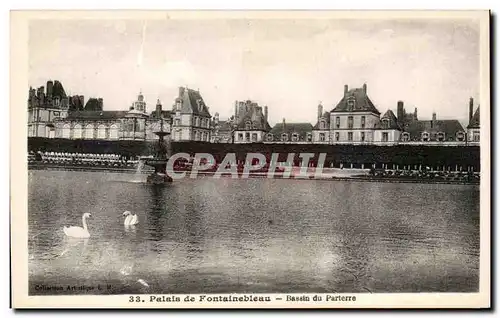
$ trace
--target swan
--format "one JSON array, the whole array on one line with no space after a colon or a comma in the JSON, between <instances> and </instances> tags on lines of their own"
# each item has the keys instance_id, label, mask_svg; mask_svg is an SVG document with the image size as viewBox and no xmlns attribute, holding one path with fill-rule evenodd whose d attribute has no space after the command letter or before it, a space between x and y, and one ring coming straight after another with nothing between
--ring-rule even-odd
<instances>
[{"instance_id":1,"label":"swan","mask_svg":"<svg viewBox=\"0 0 500 318\"><path fill-rule=\"evenodd\" d=\"M68 227L64 226L63 230L66 235L66 236L80 238L88 238L90 237L90 233L89 233L86 221L87 218L91 217L91 213L84 213L82 217L82 219L83 227L72 226Z\"/></svg>"},{"instance_id":2,"label":"swan","mask_svg":"<svg viewBox=\"0 0 500 318\"><path fill-rule=\"evenodd\" d=\"M126 226L135 225L139 223L137 214L133 214L129 211L125 211L123 214L126 218L125 217L124 224Z\"/></svg>"}]
</instances>

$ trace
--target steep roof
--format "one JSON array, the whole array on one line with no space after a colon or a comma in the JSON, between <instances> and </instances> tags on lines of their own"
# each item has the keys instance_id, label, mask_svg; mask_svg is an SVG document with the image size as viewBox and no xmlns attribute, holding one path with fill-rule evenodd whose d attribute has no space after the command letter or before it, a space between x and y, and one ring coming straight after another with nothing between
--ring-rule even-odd
<instances>
[{"instance_id":1,"label":"steep roof","mask_svg":"<svg viewBox=\"0 0 500 318\"><path fill-rule=\"evenodd\" d=\"M306 140L307 133L312 132L313 126L309 123L278 123L273 127L269 133L273 135L275 139L279 140L284 132L287 134L289 139L290 139L293 133L297 133L299 136L299 141Z\"/></svg>"},{"instance_id":2,"label":"steep roof","mask_svg":"<svg viewBox=\"0 0 500 318\"><path fill-rule=\"evenodd\" d=\"M217 127L219 132L227 132L232 131L233 127L232 125L232 121L226 120L219 120L218 125ZM215 127L215 122L214 125Z\"/></svg>"},{"instance_id":3,"label":"steep roof","mask_svg":"<svg viewBox=\"0 0 500 318\"><path fill-rule=\"evenodd\" d=\"M63 120L114 120L122 118L129 112L127 111L70 111L67 117Z\"/></svg>"},{"instance_id":4,"label":"steep roof","mask_svg":"<svg viewBox=\"0 0 500 318\"><path fill-rule=\"evenodd\" d=\"M264 115L259 116L255 116L257 115L250 113L245 114L240 120L237 126L238 131L239 130L246 130L246 123L251 121L252 125L251 131L252 130L256 130L267 131L271 130L271 127L265 119Z\"/></svg>"},{"instance_id":5,"label":"steep roof","mask_svg":"<svg viewBox=\"0 0 500 318\"><path fill-rule=\"evenodd\" d=\"M388 110L381 118L381 122L380 127L376 127L376 128L383 129L391 129L402 130L402 129L398 122L397 118L393 112L391 111L393 110ZM386 126L384 126L384 119L387 119L388 121L388 125Z\"/></svg>"},{"instance_id":6,"label":"steep roof","mask_svg":"<svg viewBox=\"0 0 500 318\"><path fill-rule=\"evenodd\" d=\"M410 133L410 140L420 140L422 132L428 132L431 140L437 140L437 133L442 132L445 134L445 140L455 140L457 131L464 131L463 127L458 120L418 120L420 121L415 121L409 124L403 131Z\"/></svg>"},{"instance_id":7,"label":"steep roof","mask_svg":"<svg viewBox=\"0 0 500 318\"><path fill-rule=\"evenodd\" d=\"M468 128L480 128L480 107L478 107L476 111L470 121L467 127Z\"/></svg>"},{"instance_id":8,"label":"steep roof","mask_svg":"<svg viewBox=\"0 0 500 318\"><path fill-rule=\"evenodd\" d=\"M363 88L356 88L348 91L331 112L371 112L380 115L380 113L369 98ZM351 106L351 103L348 103L348 100L354 100L354 105Z\"/></svg>"},{"instance_id":9,"label":"steep roof","mask_svg":"<svg viewBox=\"0 0 500 318\"><path fill-rule=\"evenodd\" d=\"M182 100L181 113L191 113L195 115L199 115L209 117L211 117L208 108L205 103L200 93L192 89L180 87L179 90L179 94L178 99Z\"/></svg>"},{"instance_id":10,"label":"steep roof","mask_svg":"<svg viewBox=\"0 0 500 318\"><path fill-rule=\"evenodd\" d=\"M67 97L66 93L63 87L62 83L57 80L55 80L53 84L52 92L52 96L60 96L58 97L63 98Z\"/></svg>"},{"instance_id":11,"label":"steep roof","mask_svg":"<svg viewBox=\"0 0 500 318\"><path fill-rule=\"evenodd\" d=\"M164 118L171 118L172 114L172 111L166 110L162 110L161 112L161 116ZM152 118L157 118L156 110L152 110L154 111L151 111L150 116Z\"/></svg>"}]
</instances>

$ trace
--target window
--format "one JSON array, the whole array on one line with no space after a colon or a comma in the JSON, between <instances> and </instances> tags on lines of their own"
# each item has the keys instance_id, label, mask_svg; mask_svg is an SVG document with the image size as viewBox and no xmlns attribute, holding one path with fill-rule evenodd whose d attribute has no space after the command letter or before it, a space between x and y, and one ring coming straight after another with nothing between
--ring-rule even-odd
<instances>
[{"instance_id":1,"label":"window","mask_svg":"<svg viewBox=\"0 0 500 318\"><path fill-rule=\"evenodd\" d=\"M353 132L348 132L348 141L353 141Z\"/></svg>"},{"instance_id":2,"label":"window","mask_svg":"<svg viewBox=\"0 0 500 318\"><path fill-rule=\"evenodd\" d=\"M281 141L286 141L284 142L288 141L288 135L285 133L284 132L281 136Z\"/></svg>"},{"instance_id":3,"label":"window","mask_svg":"<svg viewBox=\"0 0 500 318\"><path fill-rule=\"evenodd\" d=\"M355 99L352 95L351 97L349 97L347 101L348 109L350 111L352 111L355 107Z\"/></svg>"},{"instance_id":4,"label":"window","mask_svg":"<svg viewBox=\"0 0 500 318\"><path fill-rule=\"evenodd\" d=\"M252 123L249 121L248 120L245 124L245 129L247 130L251 130L252 128Z\"/></svg>"},{"instance_id":5,"label":"window","mask_svg":"<svg viewBox=\"0 0 500 318\"><path fill-rule=\"evenodd\" d=\"M320 133L319 136L320 141L323 142L325 141L325 133Z\"/></svg>"},{"instance_id":6,"label":"window","mask_svg":"<svg viewBox=\"0 0 500 318\"><path fill-rule=\"evenodd\" d=\"M64 124L62 128L62 138L64 138L69 139L70 137L70 125L68 124Z\"/></svg>"},{"instance_id":7,"label":"window","mask_svg":"<svg viewBox=\"0 0 500 318\"><path fill-rule=\"evenodd\" d=\"M268 133L266 138L268 142L269 141L273 141L273 135L270 133Z\"/></svg>"},{"instance_id":8,"label":"window","mask_svg":"<svg viewBox=\"0 0 500 318\"><path fill-rule=\"evenodd\" d=\"M336 127L337 129L340 128L340 117L336 117Z\"/></svg>"},{"instance_id":9,"label":"window","mask_svg":"<svg viewBox=\"0 0 500 318\"><path fill-rule=\"evenodd\" d=\"M195 141L199 141L200 139L200 134L197 130L195 133Z\"/></svg>"},{"instance_id":10,"label":"window","mask_svg":"<svg viewBox=\"0 0 500 318\"><path fill-rule=\"evenodd\" d=\"M97 138L100 139L105 139L106 137L106 127L102 124L98 126L97 133Z\"/></svg>"},{"instance_id":11,"label":"window","mask_svg":"<svg viewBox=\"0 0 500 318\"><path fill-rule=\"evenodd\" d=\"M252 142L257 142L257 133L252 133Z\"/></svg>"},{"instance_id":12,"label":"window","mask_svg":"<svg viewBox=\"0 0 500 318\"><path fill-rule=\"evenodd\" d=\"M438 132L437 136L437 140L440 141L445 141L445 134L442 132Z\"/></svg>"},{"instance_id":13,"label":"window","mask_svg":"<svg viewBox=\"0 0 500 318\"><path fill-rule=\"evenodd\" d=\"M387 129L389 128L389 120L387 118L383 118L385 119L382 119L382 128Z\"/></svg>"},{"instance_id":14,"label":"window","mask_svg":"<svg viewBox=\"0 0 500 318\"><path fill-rule=\"evenodd\" d=\"M410 141L410 134L408 132L404 132L402 135L402 141L406 141L404 142Z\"/></svg>"},{"instance_id":15,"label":"window","mask_svg":"<svg viewBox=\"0 0 500 318\"><path fill-rule=\"evenodd\" d=\"M366 119L365 116L362 116L361 119L361 128L365 128L365 123Z\"/></svg>"},{"instance_id":16,"label":"window","mask_svg":"<svg viewBox=\"0 0 500 318\"><path fill-rule=\"evenodd\" d=\"M479 131L474 131L473 134L473 141L475 142L479 142L480 140L480 135Z\"/></svg>"},{"instance_id":17,"label":"window","mask_svg":"<svg viewBox=\"0 0 500 318\"><path fill-rule=\"evenodd\" d=\"M114 124L110 126L109 134L109 138L112 139L118 139L118 126L115 124Z\"/></svg>"},{"instance_id":18,"label":"window","mask_svg":"<svg viewBox=\"0 0 500 318\"><path fill-rule=\"evenodd\" d=\"M176 126L180 126L180 119L175 119L174 124Z\"/></svg>"},{"instance_id":19,"label":"window","mask_svg":"<svg viewBox=\"0 0 500 318\"><path fill-rule=\"evenodd\" d=\"M388 136L388 132L383 132L382 135L382 142L388 142L389 140Z\"/></svg>"},{"instance_id":20,"label":"window","mask_svg":"<svg viewBox=\"0 0 500 318\"><path fill-rule=\"evenodd\" d=\"M85 127L85 139L93 139L94 137L94 128L92 124L90 124Z\"/></svg>"},{"instance_id":21,"label":"window","mask_svg":"<svg viewBox=\"0 0 500 318\"><path fill-rule=\"evenodd\" d=\"M238 133L238 139L239 141L243 140L243 133Z\"/></svg>"},{"instance_id":22,"label":"window","mask_svg":"<svg viewBox=\"0 0 500 318\"><path fill-rule=\"evenodd\" d=\"M82 137L82 126L80 124L76 124L73 129L73 138L76 139L81 139Z\"/></svg>"},{"instance_id":23,"label":"window","mask_svg":"<svg viewBox=\"0 0 500 318\"><path fill-rule=\"evenodd\" d=\"M322 130L326 129L326 125L325 121L322 120L320 123L320 129Z\"/></svg>"},{"instance_id":24,"label":"window","mask_svg":"<svg viewBox=\"0 0 500 318\"><path fill-rule=\"evenodd\" d=\"M429 133L425 132L423 133L422 134L422 141L429 141Z\"/></svg>"},{"instance_id":25,"label":"window","mask_svg":"<svg viewBox=\"0 0 500 318\"><path fill-rule=\"evenodd\" d=\"M200 118L198 117L195 118L196 122L195 124L197 127L201 126L200 123Z\"/></svg>"},{"instance_id":26,"label":"window","mask_svg":"<svg viewBox=\"0 0 500 318\"><path fill-rule=\"evenodd\" d=\"M361 132L361 141L363 141L364 143L365 139L365 132Z\"/></svg>"},{"instance_id":27,"label":"window","mask_svg":"<svg viewBox=\"0 0 500 318\"><path fill-rule=\"evenodd\" d=\"M307 140L309 142L313 141L312 140L312 134L311 133L307 133L306 141Z\"/></svg>"},{"instance_id":28,"label":"window","mask_svg":"<svg viewBox=\"0 0 500 318\"><path fill-rule=\"evenodd\" d=\"M250 133L246 132L248 133L245 133L245 141L249 142L250 140Z\"/></svg>"},{"instance_id":29,"label":"window","mask_svg":"<svg viewBox=\"0 0 500 318\"><path fill-rule=\"evenodd\" d=\"M292 141L298 141L299 139L299 135L297 133L293 133L292 136Z\"/></svg>"},{"instance_id":30,"label":"window","mask_svg":"<svg viewBox=\"0 0 500 318\"><path fill-rule=\"evenodd\" d=\"M176 111L180 111L181 109L181 101L177 101L176 106Z\"/></svg>"},{"instance_id":31,"label":"window","mask_svg":"<svg viewBox=\"0 0 500 318\"><path fill-rule=\"evenodd\" d=\"M348 119L348 128L351 129L353 128L353 116L349 116Z\"/></svg>"},{"instance_id":32,"label":"window","mask_svg":"<svg viewBox=\"0 0 500 318\"><path fill-rule=\"evenodd\" d=\"M339 132L336 132L335 135L335 141L339 141L340 137L340 136Z\"/></svg>"},{"instance_id":33,"label":"window","mask_svg":"<svg viewBox=\"0 0 500 318\"><path fill-rule=\"evenodd\" d=\"M464 132L460 131L458 132L457 133L457 137L456 135L457 141L464 141L465 137L465 136Z\"/></svg>"}]
</instances>

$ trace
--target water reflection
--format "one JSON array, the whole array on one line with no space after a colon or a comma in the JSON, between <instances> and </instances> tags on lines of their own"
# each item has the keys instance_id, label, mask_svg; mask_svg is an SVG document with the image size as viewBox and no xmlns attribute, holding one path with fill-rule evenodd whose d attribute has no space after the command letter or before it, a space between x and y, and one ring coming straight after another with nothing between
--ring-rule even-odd
<instances>
[{"instance_id":1,"label":"water reflection","mask_svg":"<svg viewBox=\"0 0 500 318\"><path fill-rule=\"evenodd\" d=\"M465 186L402 184L252 179L244 180L200 178L183 180L159 187L138 183L122 182L131 175L46 171L33 171L29 186L29 248L30 292L34 293L33 285L78 282L97 283L112 282L113 287L107 293L287 292L397 292L420 291L474 291L478 289L479 197L477 187ZM62 226L76 223L84 212L91 212L94 217L89 224L92 237L86 241L71 241L62 234ZM139 215L139 225L124 227L122 214L127 209Z\"/></svg>"}]
</instances>

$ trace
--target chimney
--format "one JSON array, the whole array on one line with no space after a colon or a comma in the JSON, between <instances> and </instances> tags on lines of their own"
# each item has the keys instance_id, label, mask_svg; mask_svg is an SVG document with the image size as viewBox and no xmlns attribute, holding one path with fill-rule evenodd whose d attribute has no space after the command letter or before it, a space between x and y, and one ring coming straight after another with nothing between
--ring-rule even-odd
<instances>
[{"instance_id":1,"label":"chimney","mask_svg":"<svg viewBox=\"0 0 500 318\"><path fill-rule=\"evenodd\" d=\"M235 118L239 117L238 116L238 101L235 101L234 106L235 109L234 110L235 114Z\"/></svg>"},{"instance_id":2,"label":"chimney","mask_svg":"<svg viewBox=\"0 0 500 318\"><path fill-rule=\"evenodd\" d=\"M321 103L321 101L318 106L318 115L317 113L318 117L318 122L321 117L323 113L323 107Z\"/></svg>"},{"instance_id":3,"label":"chimney","mask_svg":"<svg viewBox=\"0 0 500 318\"><path fill-rule=\"evenodd\" d=\"M469 103L469 123L472 119L473 115L474 101L472 97L471 96Z\"/></svg>"},{"instance_id":4,"label":"chimney","mask_svg":"<svg viewBox=\"0 0 500 318\"><path fill-rule=\"evenodd\" d=\"M47 81L47 97L52 97L53 95L53 85L54 85L52 81Z\"/></svg>"},{"instance_id":5,"label":"chimney","mask_svg":"<svg viewBox=\"0 0 500 318\"><path fill-rule=\"evenodd\" d=\"M363 91L366 96L367 93L367 85L365 82L363 85Z\"/></svg>"},{"instance_id":6,"label":"chimney","mask_svg":"<svg viewBox=\"0 0 500 318\"><path fill-rule=\"evenodd\" d=\"M161 103L159 99L157 99L156 110L156 114L158 118L160 118L162 113L162 107Z\"/></svg>"},{"instance_id":7,"label":"chimney","mask_svg":"<svg viewBox=\"0 0 500 318\"><path fill-rule=\"evenodd\" d=\"M436 114L437 113L433 112L432 117L432 121L436 121Z\"/></svg>"},{"instance_id":8,"label":"chimney","mask_svg":"<svg viewBox=\"0 0 500 318\"><path fill-rule=\"evenodd\" d=\"M282 122L283 124L283 132L286 132L286 124L285 119L284 117Z\"/></svg>"},{"instance_id":9,"label":"chimney","mask_svg":"<svg viewBox=\"0 0 500 318\"><path fill-rule=\"evenodd\" d=\"M417 121L418 121L417 110L417 109L415 106L414 113L414 120Z\"/></svg>"},{"instance_id":10,"label":"chimney","mask_svg":"<svg viewBox=\"0 0 500 318\"><path fill-rule=\"evenodd\" d=\"M267 123L268 120L268 106L266 106L268 105L264 106L264 116Z\"/></svg>"},{"instance_id":11,"label":"chimney","mask_svg":"<svg viewBox=\"0 0 500 318\"><path fill-rule=\"evenodd\" d=\"M183 87L179 87L179 96L177 96L182 98L183 94L184 96L185 88Z\"/></svg>"},{"instance_id":12,"label":"chimney","mask_svg":"<svg viewBox=\"0 0 500 318\"><path fill-rule=\"evenodd\" d=\"M348 91L348 85L344 85L344 96L346 96Z\"/></svg>"},{"instance_id":13,"label":"chimney","mask_svg":"<svg viewBox=\"0 0 500 318\"><path fill-rule=\"evenodd\" d=\"M219 114L217 111L214 116L214 122L217 126L219 122Z\"/></svg>"},{"instance_id":14,"label":"chimney","mask_svg":"<svg viewBox=\"0 0 500 318\"><path fill-rule=\"evenodd\" d=\"M404 122L404 102L402 101L398 101L397 104L397 118L399 122Z\"/></svg>"}]
</instances>

